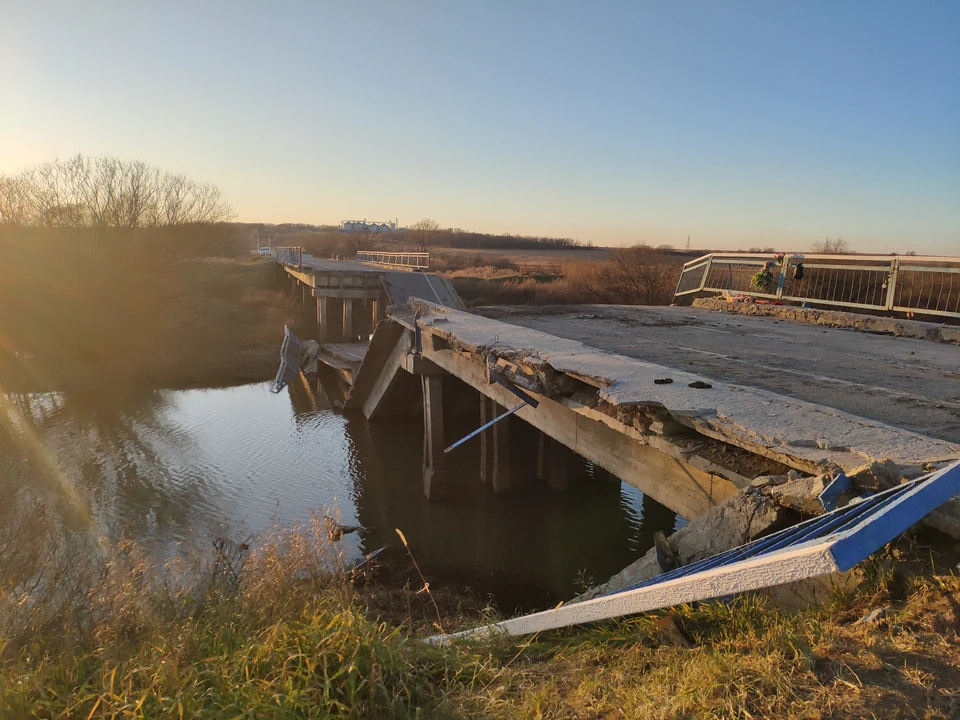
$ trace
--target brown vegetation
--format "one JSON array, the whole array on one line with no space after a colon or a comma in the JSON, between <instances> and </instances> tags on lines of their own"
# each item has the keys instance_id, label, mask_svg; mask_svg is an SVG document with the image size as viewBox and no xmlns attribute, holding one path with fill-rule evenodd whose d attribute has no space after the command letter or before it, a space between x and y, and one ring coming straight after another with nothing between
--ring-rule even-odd
<instances>
[{"instance_id":1,"label":"brown vegetation","mask_svg":"<svg viewBox=\"0 0 960 720\"><path fill-rule=\"evenodd\" d=\"M278 289L279 277L270 261L248 264L233 258L249 256L245 237L223 221L233 214L215 186L158 170L143 163L77 156L68 160L43 164L0 180L0 390L34 390L94 386L104 382L141 384L153 388L224 384L267 379L276 363L276 349L283 323L292 317L294 308Z\"/></svg>"},{"instance_id":2,"label":"brown vegetation","mask_svg":"<svg viewBox=\"0 0 960 720\"><path fill-rule=\"evenodd\" d=\"M960 707L960 578L941 569L956 562L909 536L864 564L866 582L822 608L793 613L776 608L760 595L673 609L673 620L690 643L659 630L661 612L522 638L499 638L435 648L421 642L429 633L455 631L497 618L468 594L452 592L418 575L349 571L319 517L312 524L259 536L237 577L215 573L212 558L189 557L159 569L131 543L93 553L68 551L74 543L53 542L37 567L64 586L58 603L56 589L34 573L30 582L10 582L5 554L0 561L0 717L265 717L490 717L732 718L779 717L789 720L858 717L953 718ZM878 621L856 623L874 608L886 609ZM51 592L39 596L37 583Z\"/></svg>"},{"instance_id":3,"label":"brown vegetation","mask_svg":"<svg viewBox=\"0 0 960 720\"><path fill-rule=\"evenodd\" d=\"M156 238L149 234L97 236L88 243L81 230L0 230L0 253L5 259L0 266L0 388L7 391L82 388L107 382L140 384L155 388L222 385L266 380L275 372L283 325L300 319L299 303L284 294L283 278L270 260L193 257L174 262L168 256L202 252L206 240L214 247L219 244L216 227L193 231Z\"/></svg>"},{"instance_id":4,"label":"brown vegetation","mask_svg":"<svg viewBox=\"0 0 960 720\"><path fill-rule=\"evenodd\" d=\"M68 160L45 163L11 176L0 176L0 226L80 228L90 228L135 231L142 228L175 227L221 223L232 217L232 209L221 197L220 189L211 184L193 181L182 175L171 174L138 161L125 161L110 157L86 158L79 154Z\"/></svg>"},{"instance_id":5,"label":"brown vegetation","mask_svg":"<svg viewBox=\"0 0 960 720\"><path fill-rule=\"evenodd\" d=\"M458 267L445 272L466 302L471 306L533 304L597 304L663 305L671 303L683 258L667 251L639 245L629 248L610 249L608 260L602 262L574 261L561 263L553 274L541 265L525 272L522 268L501 259L496 266L486 264L486 256L472 259L481 267L474 269ZM470 259L460 255L460 262L469 263ZM447 268L453 264L447 261Z\"/></svg>"},{"instance_id":6,"label":"brown vegetation","mask_svg":"<svg viewBox=\"0 0 960 720\"><path fill-rule=\"evenodd\" d=\"M842 238L838 238L833 239L827 238L824 240L813 243L812 250L814 253L829 254L849 254L851 250L848 243Z\"/></svg>"}]
</instances>

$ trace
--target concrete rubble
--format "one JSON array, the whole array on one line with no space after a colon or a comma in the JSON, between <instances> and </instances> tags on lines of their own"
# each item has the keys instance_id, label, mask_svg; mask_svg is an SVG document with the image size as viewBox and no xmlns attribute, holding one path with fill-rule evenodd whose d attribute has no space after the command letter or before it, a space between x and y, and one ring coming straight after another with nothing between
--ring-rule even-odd
<instances>
[{"instance_id":1,"label":"concrete rubble","mask_svg":"<svg viewBox=\"0 0 960 720\"><path fill-rule=\"evenodd\" d=\"M706 559L787 527L802 518L825 513L819 497L833 478L827 474L811 477L765 476L757 478L747 487L689 523L666 539L672 554L682 566ZM849 494L839 505L844 505L862 493L875 493L920 476L935 467L921 468L914 465L903 466L886 459L866 464L848 474L857 492ZM859 579L859 574L851 571L842 577L820 578L769 591L768 595L781 604L796 606L825 600L836 587ZM642 557L602 584L590 589L579 597L578 601L621 590L654 577L664 571L655 546ZM956 522L960 515L960 498L955 498L928 516L924 523L960 538L960 528Z\"/></svg>"},{"instance_id":2,"label":"concrete rubble","mask_svg":"<svg viewBox=\"0 0 960 720\"><path fill-rule=\"evenodd\" d=\"M721 298L698 298L693 301L693 307L741 315L764 316L817 325L855 330L863 332L949 343L960 345L960 326L913 320L907 320L831 310L827 310L785 305L773 305L749 303L733 303Z\"/></svg>"}]
</instances>

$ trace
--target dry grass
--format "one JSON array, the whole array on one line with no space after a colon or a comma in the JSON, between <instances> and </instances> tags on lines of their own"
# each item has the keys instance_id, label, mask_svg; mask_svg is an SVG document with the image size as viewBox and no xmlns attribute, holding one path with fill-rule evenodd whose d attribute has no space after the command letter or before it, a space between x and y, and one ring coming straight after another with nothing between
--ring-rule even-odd
<instances>
[{"instance_id":1,"label":"dry grass","mask_svg":"<svg viewBox=\"0 0 960 720\"><path fill-rule=\"evenodd\" d=\"M210 581L210 558L196 558L157 570L130 544L106 552L98 572L88 573L72 603L35 615L30 627L0 621L0 717L224 718L388 717L593 718L952 718L960 709L960 577L932 570L928 561L916 578L900 571L917 565L930 548L908 546L909 556L888 552L867 565L868 582L824 608L797 613L780 611L759 597L676 609L675 620L694 643L691 649L673 646L656 630L656 614L544 634L531 640L503 638L436 649L419 642L442 626L448 631L490 620L491 613L471 597L433 585L426 592L416 572L357 577L344 568L321 520L259 538L234 589ZM854 624L869 608L891 608L879 623ZM8 599L8 586L0 582L0 599Z\"/></svg>"},{"instance_id":2,"label":"dry grass","mask_svg":"<svg viewBox=\"0 0 960 720\"><path fill-rule=\"evenodd\" d=\"M468 306L503 305L590 304L660 305L672 303L674 290L685 256L643 246L630 248L603 249L602 258L589 259L589 251L556 251L551 255L542 254L534 263L519 262L519 252L497 255L487 253L471 255L466 252L452 254L446 249L434 264L450 279Z\"/></svg>"}]
</instances>

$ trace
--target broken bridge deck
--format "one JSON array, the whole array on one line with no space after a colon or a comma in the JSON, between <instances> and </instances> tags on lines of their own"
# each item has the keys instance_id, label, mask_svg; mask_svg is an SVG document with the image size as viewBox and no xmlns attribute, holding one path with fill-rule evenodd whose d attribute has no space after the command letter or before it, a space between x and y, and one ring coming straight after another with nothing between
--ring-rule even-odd
<instances>
[{"instance_id":1,"label":"broken bridge deck","mask_svg":"<svg viewBox=\"0 0 960 720\"><path fill-rule=\"evenodd\" d=\"M960 353L958 347L849 333L840 340L816 327L817 344L796 331L757 317L767 330L741 334L716 322L746 325L747 318L714 318L687 308L635 308L595 306L544 311L537 308L488 308L472 314L416 300L409 307L397 305L377 328L371 347L344 408L360 410L369 418L378 415L398 375L437 372L449 373L503 407L515 404L513 396L492 377L502 377L533 394L540 406L522 408L516 415L556 441L691 519L767 471L751 472L745 456L812 474L853 469L876 459L891 459L901 465L920 465L960 458L954 388L949 362ZM919 386L886 387L882 371L870 372L871 362L851 349L862 344L907 368L911 357L919 360L934 380L921 378ZM896 351L874 341L920 343L898 357ZM915 405L938 413L915 412L898 425L899 409ZM814 370L791 354L816 353L820 360ZM419 354L414 346L415 325L423 336ZM948 387L938 404L932 387ZM766 361L750 355L767 347ZM690 387L698 381L712 387Z\"/></svg>"}]
</instances>

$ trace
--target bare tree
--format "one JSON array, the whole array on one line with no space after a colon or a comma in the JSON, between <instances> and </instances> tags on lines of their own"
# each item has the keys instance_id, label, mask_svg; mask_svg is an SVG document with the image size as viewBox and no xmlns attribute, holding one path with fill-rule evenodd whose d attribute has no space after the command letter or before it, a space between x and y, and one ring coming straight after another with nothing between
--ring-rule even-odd
<instances>
[{"instance_id":1,"label":"bare tree","mask_svg":"<svg viewBox=\"0 0 960 720\"><path fill-rule=\"evenodd\" d=\"M122 161L112 157L88 158L78 155L64 161L58 160L27 169L14 176L0 177L0 223L20 226L81 227L133 231L146 228L219 223L231 219L233 212L215 185L189 180L183 176L171 174L138 161Z\"/></svg>"},{"instance_id":2,"label":"bare tree","mask_svg":"<svg viewBox=\"0 0 960 720\"><path fill-rule=\"evenodd\" d=\"M425 218L413 225L408 230L408 235L414 243L418 252L427 252L432 243L434 236L439 232L440 228L439 224L435 221L429 218Z\"/></svg>"},{"instance_id":3,"label":"bare tree","mask_svg":"<svg viewBox=\"0 0 960 720\"><path fill-rule=\"evenodd\" d=\"M374 234L369 230L354 230L345 234L343 242L347 249L348 254L354 255L358 252L371 249L373 246L373 240Z\"/></svg>"},{"instance_id":4,"label":"bare tree","mask_svg":"<svg viewBox=\"0 0 960 720\"><path fill-rule=\"evenodd\" d=\"M665 304L670 301L676 281L677 270L667 259L663 251L651 248L643 243L629 248L621 248L612 250L608 261L578 274L570 280L576 288L598 302L608 304L644 304L648 305Z\"/></svg>"},{"instance_id":5,"label":"bare tree","mask_svg":"<svg viewBox=\"0 0 960 720\"><path fill-rule=\"evenodd\" d=\"M831 239L827 238L823 241L817 241L812 246L812 252L824 254L846 254L850 252L849 244L842 238L838 238Z\"/></svg>"}]
</instances>

